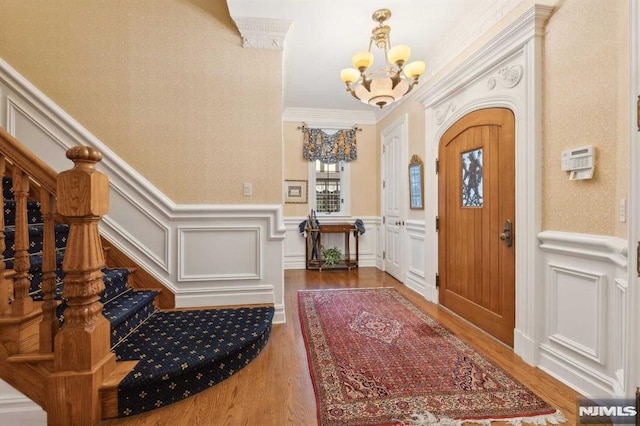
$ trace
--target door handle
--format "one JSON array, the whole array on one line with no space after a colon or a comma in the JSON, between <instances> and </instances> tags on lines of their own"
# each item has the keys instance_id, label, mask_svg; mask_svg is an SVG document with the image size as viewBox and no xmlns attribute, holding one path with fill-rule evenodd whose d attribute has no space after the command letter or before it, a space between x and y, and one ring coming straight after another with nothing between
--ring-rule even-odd
<instances>
[{"instance_id":1,"label":"door handle","mask_svg":"<svg viewBox=\"0 0 640 426\"><path fill-rule=\"evenodd\" d=\"M499 234L499 236L500 240L504 241L507 247L511 247L513 243L512 238L512 224L511 220L506 220L504 225L503 232Z\"/></svg>"}]
</instances>

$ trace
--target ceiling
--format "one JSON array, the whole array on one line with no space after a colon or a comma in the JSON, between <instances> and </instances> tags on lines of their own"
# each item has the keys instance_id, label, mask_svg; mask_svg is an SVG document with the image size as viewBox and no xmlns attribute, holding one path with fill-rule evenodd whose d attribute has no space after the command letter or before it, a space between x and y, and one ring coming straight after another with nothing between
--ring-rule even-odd
<instances>
[{"instance_id":1,"label":"ceiling","mask_svg":"<svg viewBox=\"0 0 640 426\"><path fill-rule=\"evenodd\" d=\"M371 15L376 9L387 8L391 10L393 16L385 23L391 27L391 45L408 44L412 50L410 61L420 59L427 61L426 77L434 70L429 56L447 41L451 40L451 32L471 19L485 16L479 8L488 2L475 0L397 0L382 2L378 0L227 0L231 17L238 22L237 17L292 21L283 42L284 74L284 110L299 109L345 110L352 111L371 111L376 109L357 100L347 93L339 75L343 68L351 67L351 56L357 51L367 50L372 29L377 23L372 20ZM382 52L375 46L371 48L375 56L373 68L378 68L383 61Z\"/></svg>"}]
</instances>

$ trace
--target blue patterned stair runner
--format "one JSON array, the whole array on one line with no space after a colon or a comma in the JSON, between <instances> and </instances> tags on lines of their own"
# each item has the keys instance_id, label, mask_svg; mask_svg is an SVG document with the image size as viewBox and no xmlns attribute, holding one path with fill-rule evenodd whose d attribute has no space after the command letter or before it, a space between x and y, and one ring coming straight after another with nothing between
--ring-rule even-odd
<instances>
[{"instance_id":1,"label":"blue patterned stair runner","mask_svg":"<svg viewBox=\"0 0 640 426\"><path fill-rule=\"evenodd\" d=\"M135 360L140 361L118 386L118 417L131 416L173 403L198 393L229 377L252 361L263 349L269 338L274 311L274 307L157 311L153 302L158 292L154 290L135 290L128 285L130 271L126 269L103 268L105 289L101 296L103 314L111 323L111 345L118 361ZM35 301L42 300L42 254L43 222L39 202L29 201L27 207L29 230L30 280L30 295ZM15 204L10 178L4 177L2 182L4 201L6 249L4 255L7 269L13 269L15 229ZM67 302L62 296L64 275L62 265L69 227L64 224L55 224L56 264L56 298L62 302L56 311L61 325L65 324L63 313Z\"/></svg>"},{"instance_id":2,"label":"blue patterned stair runner","mask_svg":"<svg viewBox=\"0 0 640 426\"><path fill-rule=\"evenodd\" d=\"M173 403L207 389L229 377L251 362L263 349L269 338L274 310L271 306L250 308L161 311L155 314L132 334L115 348L116 360L141 360L119 385L118 394L118 411L120 416L128 416L152 410Z\"/></svg>"}]
</instances>

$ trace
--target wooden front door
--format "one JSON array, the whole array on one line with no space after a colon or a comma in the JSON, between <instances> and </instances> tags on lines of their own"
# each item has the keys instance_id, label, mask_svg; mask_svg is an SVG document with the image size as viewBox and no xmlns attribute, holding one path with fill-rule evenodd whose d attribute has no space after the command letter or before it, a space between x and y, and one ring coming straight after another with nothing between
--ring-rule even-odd
<instances>
[{"instance_id":1,"label":"wooden front door","mask_svg":"<svg viewBox=\"0 0 640 426\"><path fill-rule=\"evenodd\" d=\"M515 322L515 254L516 234L515 211L515 123L513 114L509 109L494 108L480 110L470 113L451 126L439 141L439 235L439 301L443 305L505 343L512 347Z\"/></svg>"}]
</instances>

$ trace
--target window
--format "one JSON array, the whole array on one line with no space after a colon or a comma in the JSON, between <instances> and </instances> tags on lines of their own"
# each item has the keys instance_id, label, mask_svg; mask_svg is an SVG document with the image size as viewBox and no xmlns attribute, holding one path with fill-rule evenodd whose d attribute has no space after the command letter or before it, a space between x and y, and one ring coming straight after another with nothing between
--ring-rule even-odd
<instances>
[{"instance_id":1,"label":"window","mask_svg":"<svg viewBox=\"0 0 640 426\"><path fill-rule=\"evenodd\" d=\"M309 183L310 207L314 209L318 215L349 215L349 185L348 181L349 171L349 164L342 161L335 163L324 163L320 160L309 162Z\"/></svg>"}]
</instances>

